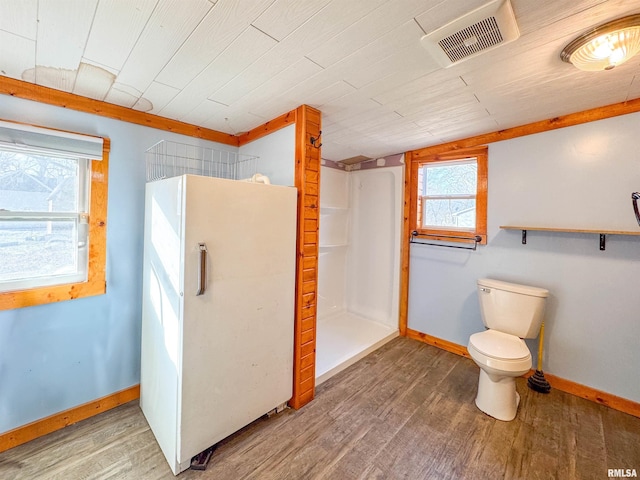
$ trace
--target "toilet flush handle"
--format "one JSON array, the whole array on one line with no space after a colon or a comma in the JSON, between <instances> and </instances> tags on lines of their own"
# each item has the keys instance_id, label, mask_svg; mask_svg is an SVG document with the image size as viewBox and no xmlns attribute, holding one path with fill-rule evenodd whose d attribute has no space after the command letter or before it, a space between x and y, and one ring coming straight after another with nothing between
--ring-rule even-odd
<instances>
[{"instance_id":1,"label":"toilet flush handle","mask_svg":"<svg viewBox=\"0 0 640 480\"><path fill-rule=\"evenodd\" d=\"M491 289L490 288L480 287L480 289L482 292L489 293L491 292Z\"/></svg>"}]
</instances>

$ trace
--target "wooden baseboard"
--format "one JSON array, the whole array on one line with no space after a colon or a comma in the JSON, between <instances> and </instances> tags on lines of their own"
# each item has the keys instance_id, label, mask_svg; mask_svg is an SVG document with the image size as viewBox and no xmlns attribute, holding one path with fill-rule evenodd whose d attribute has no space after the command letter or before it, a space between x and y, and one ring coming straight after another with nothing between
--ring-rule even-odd
<instances>
[{"instance_id":1,"label":"wooden baseboard","mask_svg":"<svg viewBox=\"0 0 640 480\"><path fill-rule=\"evenodd\" d=\"M467 358L471 358L467 350L467 348L461 345L445 340L414 330L407 328L406 333L406 337L420 341L447 351Z\"/></svg>"},{"instance_id":2,"label":"wooden baseboard","mask_svg":"<svg viewBox=\"0 0 640 480\"><path fill-rule=\"evenodd\" d=\"M131 387L104 397L53 415L33 422L9 431L0 435L0 452L2 452L75 423L111 409L140 397L140 385L135 385Z\"/></svg>"},{"instance_id":3,"label":"wooden baseboard","mask_svg":"<svg viewBox=\"0 0 640 480\"><path fill-rule=\"evenodd\" d=\"M631 415L640 418L640 403L639 403L568 380L548 373L544 373L545 378L553 388L594 402ZM470 358L468 351L464 346L417 331L411 329L407 329L406 337L420 341L455 354ZM525 377L532 375L535 370L531 370Z\"/></svg>"},{"instance_id":4,"label":"wooden baseboard","mask_svg":"<svg viewBox=\"0 0 640 480\"><path fill-rule=\"evenodd\" d=\"M635 402L615 395L567 380L548 373L544 373L544 377L552 387L558 390L575 395L593 402L601 404L614 409L634 416L640 418L640 403ZM531 375L536 371L532 369L527 376Z\"/></svg>"}]
</instances>

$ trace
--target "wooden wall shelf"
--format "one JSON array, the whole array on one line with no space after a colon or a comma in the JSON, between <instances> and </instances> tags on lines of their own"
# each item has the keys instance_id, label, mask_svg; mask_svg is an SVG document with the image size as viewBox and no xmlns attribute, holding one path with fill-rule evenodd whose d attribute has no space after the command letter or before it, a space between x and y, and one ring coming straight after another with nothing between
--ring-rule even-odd
<instances>
[{"instance_id":1,"label":"wooden wall shelf","mask_svg":"<svg viewBox=\"0 0 640 480\"><path fill-rule=\"evenodd\" d=\"M561 232L568 233L574 233L597 234L600 238L600 250L604 251L605 249L606 235L621 235L640 236L640 231L607 230L605 229L580 229L568 228L548 227L526 226L518 226L504 225L499 228L507 230L521 230L522 234L522 245L527 243L527 230L536 231Z\"/></svg>"}]
</instances>

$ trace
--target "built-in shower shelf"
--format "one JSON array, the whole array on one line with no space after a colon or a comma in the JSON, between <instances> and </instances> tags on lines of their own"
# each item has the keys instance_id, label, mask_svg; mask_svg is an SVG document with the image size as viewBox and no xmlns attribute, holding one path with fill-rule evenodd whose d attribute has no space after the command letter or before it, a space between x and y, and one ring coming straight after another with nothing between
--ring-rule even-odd
<instances>
[{"instance_id":1,"label":"built-in shower shelf","mask_svg":"<svg viewBox=\"0 0 640 480\"><path fill-rule=\"evenodd\" d=\"M582 229L568 228L550 227L528 226L520 226L504 225L499 228L507 230L520 230L522 233L522 244L527 244L527 231L541 231L552 232L573 233L596 234L600 236L600 250L605 250L605 243L606 235L615 235L640 236L640 231L609 230L605 229Z\"/></svg>"},{"instance_id":2,"label":"built-in shower shelf","mask_svg":"<svg viewBox=\"0 0 640 480\"><path fill-rule=\"evenodd\" d=\"M346 243L340 243L338 244L320 244L319 247L322 248L330 248L341 247L345 247L349 245Z\"/></svg>"}]
</instances>

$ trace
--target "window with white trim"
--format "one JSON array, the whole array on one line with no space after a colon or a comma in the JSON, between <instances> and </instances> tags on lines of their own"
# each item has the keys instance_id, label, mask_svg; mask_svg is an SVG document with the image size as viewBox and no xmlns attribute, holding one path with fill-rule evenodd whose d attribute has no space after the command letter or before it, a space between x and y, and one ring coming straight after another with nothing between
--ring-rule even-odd
<instances>
[{"instance_id":1,"label":"window with white trim","mask_svg":"<svg viewBox=\"0 0 640 480\"><path fill-rule=\"evenodd\" d=\"M12 308L96 294L104 291L104 265L90 264L91 246L95 257L96 249L104 249L105 219L93 218L99 223L91 222L92 215L103 218L106 212L92 212L92 206L100 210L105 208L102 202L97 202L96 195L106 195L106 176L97 174L97 191L92 191L95 184L91 168L105 161L97 170L106 173L106 149L102 138L93 137L37 127L0 121L0 258L0 308ZM102 283L102 289L89 285L97 280ZM29 299L18 298L26 292L30 292ZM52 288L63 286L63 291Z\"/></svg>"}]
</instances>

